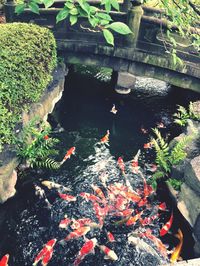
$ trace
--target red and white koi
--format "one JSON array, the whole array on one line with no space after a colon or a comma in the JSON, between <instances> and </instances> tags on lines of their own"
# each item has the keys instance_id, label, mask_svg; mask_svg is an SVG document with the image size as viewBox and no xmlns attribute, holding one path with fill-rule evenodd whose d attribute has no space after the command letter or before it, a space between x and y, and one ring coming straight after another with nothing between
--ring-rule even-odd
<instances>
[{"instance_id":1,"label":"red and white koi","mask_svg":"<svg viewBox=\"0 0 200 266\"><path fill-rule=\"evenodd\" d=\"M88 226L85 226L81 227L69 233L67 236L67 237L63 240L68 241L72 239L76 239L80 237L84 236L90 231L90 227Z\"/></svg>"},{"instance_id":2,"label":"red and white koi","mask_svg":"<svg viewBox=\"0 0 200 266\"><path fill-rule=\"evenodd\" d=\"M76 201L76 197L71 195L67 194L58 193L58 194L60 198L69 202L71 202Z\"/></svg>"},{"instance_id":3,"label":"red and white koi","mask_svg":"<svg viewBox=\"0 0 200 266\"><path fill-rule=\"evenodd\" d=\"M138 174L138 171L140 167L139 166L138 160L141 152L140 149L139 149L137 153L134 157L131 163L132 171L134 174Z\"/></svg>"},{"instance_id":4,"label":"red and white koi","mask_svg":"<svg viewBox=\"0 0 200 266\"><path fill-rule=\"evenodd\" d=\"M94 249L97 244L97 240L96 238L92 238L94 239L87 240L82 247L78 253L74 262L74 266L78 266L82 261L85 257L86 256L92 252L94 252Z\"/></svg>"},{"instance_id":5,"label":"red and white koi","mask_svg":"<svg viewBox=\"0 0 200 266\"><path fill-rule=\"evenodd\" d=\"M53 252L53 248L57 240L58 239L51 239L51 240L47 242L40 252L39 252L34 261L33 266L36 266L40 260L41 262L42 260L42 265L46 266L50 260L52 256Z\"/></svg>"},{"instance_id":6,"label":"red and white koi","mask_svg":"<svg viewBox=\"0 0 200 266\"><path fill-rule=\"evenodd\" d=\"M140 201L141 199L141 198L136 192L130 191L125 192L127 191L121 191L120 194L125 198L133 202L137 202L136 203Z\"/></svg>"},{"instance_id":7,"label":"red and white koi","mask_svg":"<svg viewBox=\"0 0 200 266\"><path fill-rule=\"evenodd\" d=\"M142 217L143 211L142 211L138 213L134 216L130 217L126 223L127 226L130 226L136 223L139 218L140 220L141 215Z\"/></svg>"},{"instance_id":8,"label":"red and white koi","mask_svg":"<svg viewBox=\"0 0 200 266\"><path fill-rule=\"evenodd\" d=\"M109 138L110 132L108 129L107 132L105 136L101 138L100 142L101 140L101 143L108 143L109 142Z\"/></svg>"},{"instance_id":9,"label":"red and white koi","mask_svg":"<svg viewBox=\"0 0 200 266\"><path fill-rule=\"evenodd\" d=\"M59 224L59 228L61 228L66 229L71 222L72 220L67 217L67 215L65 215L65 218L61 220Z\"/></svg>"},{"instance_id":10,"label":"red and white koi","mask_svg":"<svg viewBox=\"0 0 200 266\"><path fill-rule=\"evenodd\" d=\"M100 227L102 227L104 223L104 220L107 214L109 209L108 206L106 206L103 208L101 208L99 204L97 202L93 202L93 208L95 212L95 214L99 222Z\"/></svg>"},{"instance_id":11,"label":"red and white koi","mask_svg":"<svg viewBox=\"0 0 200 266\"><path fill-rule=\"evenodd\" d=\"M158 206L158 209L162 211L166 211L167 207L165 202L162 203L161 202Z\"/></svg>"},{"instance_id":12,"label":"red and white koi","mask_svg":"<svg viewBox=\"0 0 200 266\"><path fill-rule=\"evenodd\" d=\"M88 193L84 192L81 192L79 195L87 201L89 200L93 202L97 202L102 203L102 200L98 197L93 194Z\"/></svg>"},{"instance_id":13,"label":"red and white koi","mask_svg":"<svg viewBox=\"0 0 200 266\"><path fill-rule=\"evenodd\" d=\"M109 231L107 233L107 238L109 242L115 242L115 238L113 234Z\"/></svg>"},{"instance_id":14,"label":"red and white koi","mask_svg":"<svg viewBox=\"0 0 200 266\"><path fill-rule=\"evenodd\" d=\"M160 230L160 236L163 236L167 234L172 225L173 221L173 211L169 220Z\"/></svg>"},{"instance_id":15,"label":"red and white koi","mask_svg":"<svg viewBox=\"0 0 200 266\"><path fill-rule=\"evenodd\" d=\"M109 259L115 261L119 260L118 259L118 257L116 253L112 250L106 246L104 245L100 245L98 246L99 248L105 255L104 259Z\"/></svg>"},{"instance_id":16,"label":"red and white koi","mask_svg":"<svg viewBox=\"0 0 200 266\"><path fill-rule=\"evenodd\" d=\"M123 217L130 216L133 212L135 210L131 209L125 209L125 210L118 212L113 213L112 215L115 216L119 216Z\"/></svg>"},{"instance_id":17,"label":"red and white koi","mask_svg":"<svg viewBox=\"0 0 200 266\"><path fill-rule=\"evenodd\" d=\"M3 256L0 261L0 266L8 266L9 256L9 254L7 254Z\"/></svg>"},{"instance_id":18,"label":"red and white koi","mask_svg":"<svg viewBox=\"0 0 200 266\"><path fill-rule=\"evenodd\" d=\"M75 153L75 149L77 149L75 147L71 147L67 152L64 157L63 159L60 163L61 166L67 159L70 159L71 155Z\"/></svg>"},{"instance_id":19,"label":"red and white koi","mask_svg":"<svg viewBox=\"0 0 200 266\"><path fill-rule=\"evenodd\" d=\"M118 195L116 198L115 203L115 208L120 211L122 211L126 209L128 204L129 204L129 200L123 196L122 195Z\"/></svg>"},{"instance_id":20,"label":"red and white koi","mask_svg":"<svg viewBox=\"0 0 200 266\"><path fill-rule=\"evenodd\" d=\"M140 223L143 227L144 226L148 225L153 224L151 223L159 217L159 213L158 213L154 215L149 217L145 217L144 219L140 219Z\"/></svg>"}]
</instances>

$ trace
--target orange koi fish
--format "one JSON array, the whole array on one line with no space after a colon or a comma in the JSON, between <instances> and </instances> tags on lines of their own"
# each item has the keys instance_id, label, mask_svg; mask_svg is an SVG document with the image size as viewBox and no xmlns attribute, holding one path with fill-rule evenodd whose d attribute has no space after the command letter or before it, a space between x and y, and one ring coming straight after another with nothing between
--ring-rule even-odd
<instances>
[{"instance_id":1,"label":"orange koi fish","mask_svg":"<svg viewBox=\"0 0 200 266\"><path fill-rule=\"evenodd\" d=\"M143 145L144 150L145 149L151 149L152 147L152 143L150 142L146 143Z\"/></svg>"},{"instance_id":2,"label":"orange koi fish","mask_svg":"<svg viewBox=\"0 0 200 266\"><path fill-rule=\"evenodd\" d=\"M106 246L104 245L99 245L99 248L105 255L104 259L110 259L114 261L118 260L118 257L116 253L112 250Z\"/></svg>"},{"instance_id":3,"label":"orange koi fish","mask_svg":"<svg viewBox=\"0 0 200 266\"><path fill-rule=\"evenodd\" d=\"M162 203L158 205L158 209L162 211L166 211L167 207L165 202Z\"/></svg>"},{"instance_id":4,"label":"orange koi fish","mask_svg":"<svg viewBox=\"0 0 200 266\"><path fill-rule=\"evenodd\" d=\"M94 239L87 240L82 247L78 253L78 254L74 262L74 266L78 266L82 261L85 257L87 255L91 253L92 252L94 252L94 249L97 244L97 240L96 238L92 238Z\"/></svg>"},{"instance_id":5,"label":"orange koi fish","mask_svg":"<svg viewBox=\"0 0 200 266\"><path fill-rule=\"evenodd\" d=\"M102 227L104 223L104 220L107 214L109 209L108 206L107 206L103 208L101 208L99 204L97 202L93 202L93 208L95 212L95 214L99 222L100 227Z\"/></svg>"},{"instance_id":6,"label":"orange koi fish","mask_svg":"<svg viewBox=\"0 0 200 266\"><path fill-rule=\"evenodd\" d=\"M100 199L101 197L102 203L106 204L107 202L107 201L103 192L99 187L93 184L91 186L94 191L98 196Z\"/></svg>"},{"instance_id":7,"label":"orange koi fish","mask_svg":"<svg viewBox=\"0 0 200 266\"><path fill-rule=\"evenodd\" d=\"M167 251L166 247L162 242L161 240L156 237L157 236L152 235L152 233L151 229L147 229L146 232L140 234L141 237L146 237L152 241L159 251L160 253L163 257L167 257Z\"/></svg>"},{"instance_id":8,"label":"orange koi fish","mask_svg":"<svg viewBox=\"0 0 200 266\"><path fill-rule=\"evenodd\" d=\"M79 195L87 201L89 200L93 202L97 202L102 203L102 200L98 197L92 194L84 192L81 192Z\"/></svg>"},{"instance_id":9,"label":"orange koi fish","mask_svg":"<svg viewBox=\"0 0 200 266\"><path fill-rule=\"evenodd\" d=\"M0 266L8 266L9 254L5 254L7 255L4 255L0 261Z\"/></svg>"},{"instance_id":10,"label":"orange koi fish","mask_svg":"<svg viewBox=\"0 0 200 266\"><path fill-rule=\"evenodd\" d=\"M125 165L123 160L122 157L119 157L117 161L117 163L119 167L123 174L124 172L125 174Z\"/></svg>"},{"instance_id":11,"label":"orange koi fish","mask_svg":"<svg viewBox=\"0 0 200 266\"><path fill-rule=\"evenodd\" d=\"M167 234L172 225L173 219L173 211L169 220L160 230L160 236L163 236Z\"/></svg>"},{"instance_id":12,"label":"orange koi fish","mask_svg":"<svg viewBox=\"0 0 200 266\"><path fill-rule=\"evenodd\" d=\"M67 217L67 214L64 219L60 221L59 225L59 229L60 228L66 229L71 222L72 220Z\"/></svg>"},{"instance_id":13,"label":"orange koi fish","mask_svg":"<svg viewBox=\"0 0 200 266\"><path fill-rule=\"evenodd\" d=\"M121 191L120 194L127 199L133 202L138 202L142 199L141 198L137 193L132 191L130 192L131 191L125 192L126 191Z\"/></svg>"},{"instance_id":14,"label":"orange koi fish","mask_svg":"<svg viewBox=\"0 0 200 266\"><path fill-rule=\"evenodd\" d=\"M113 104L113 106L111 110L110 111L111 113L116 114L118 111L115 106L115 104Z\"/></svg>"},{"instance_id":15,"label":"orange koi fish","mask_svg":"<svg viewBox=\"0 0 200 266\"><path fill-rule=\"evenodd\" d=\"M107 233L107 238L109 242L115 242L115 238L113 234L109 231Z\"/></svg>"},{"instance_id":16,"label":"orange koi fish","mask_svg":"<svg viewBox=\"0 0 200 266\"><path fill-rule=\"evenodd\" d=\"M46 266L50 260L52 256L53 252L53 248L57 240L58 239L51 239L51 240L47 242L40 252L39 252L34 261L33 266L36 266L40 260L41 262L42 260L42 265L45 265Z\"/></svg>"},{"instance_id":17,"label":"orange koi fish","mask_svg":"<svg viewBox=\"0 0 200 266\"><path fill-rule=\"evenodd\" d=\"M108 129L106 134L103 138L102 137L100 141L102 142L100 143L108 143L109 139L110 132Z\"/></svg>"},{"instance_id":18,"label":"orange koi fish","mask_svg":"<svg viewBox=\"0 0 200 266\"><path fill-rule=\"evenodd\" d=\"M71 155L75 153L75 149L77 149L75 147L71 147L67 152L64 157L62 161L60 162L61 166L67 159L70 159Z\"/></svg>"},{"instance_id":19,"label":"orange koi fish","mask_svg":"<svg viewBox=\"0 0 200 266\"><path fill-rule=\"evenodd\" d=\"M180 253L182 248L183 242L183 235L181 230L179 228L178 230L178 234L177 232L176 236L180 241L179 243L175 248L172 254L171 253L170 262L172 263L176 262L179 258L180 257Z\"/></svg>"},{"instance_id":20,"label":"orange koi fish","mask_svg":"<svg viewBox=\"0 0 200 266\"><path fill-rule=\"evenodd\" d=\"M143 211L142 211L138 213L134 216L130 217L128 221L126 223L127 226L130 226L136 223L136 221L140 218L143 213Z\"/></svg>"},{"instance_id":21,"label":"orange koi fish","mask_svg":"<svg viewBox=\"0 0 200 266\"><path fill-rule=\"evenodd\" d=\"M63 240L68 241L72 239L76 239L80 237L84 236L90 231L90 227L88 226L85 226L81 227L69 233L67 236L67 237Z\"/></svg>"},{"instance_id":22,"label":"orange koi fish","mask_svg":"<svg viewBox=\"0 0 200 266\"><path fill-rule=\"evenodd\" d=\"M60 197L60 198L69 202L76 201L76 197L71 195L67 194L58 193L58 194Z\"/></svg>"}]
</instances>

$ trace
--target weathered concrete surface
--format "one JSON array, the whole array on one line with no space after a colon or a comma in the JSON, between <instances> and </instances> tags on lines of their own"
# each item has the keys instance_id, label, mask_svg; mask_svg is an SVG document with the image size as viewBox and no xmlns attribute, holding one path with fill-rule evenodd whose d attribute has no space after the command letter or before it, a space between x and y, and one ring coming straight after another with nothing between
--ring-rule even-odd
<instances>
[{"instance_id":1,"label":"weathered concrete surface","mask_svg":"<svg viewBox=\"0 0 200 266\"><path fill-rule=\"evenodd\" d=\"M34 103L31 107L29 112L23 113L22 117L23 119L23 125L27 124L30 120L32 118L37 115L42 119L46 121L48 114L52 112L55 105L59 100L61 98L64 87L65 76L66 72L64 65L55 70L53 82L52 82L44 93L39 103ZM15 187L17 180L17 173L13 170L18 166L18 161L15 153L10 151L9 152L9 146L1 155L1 160L3 157L2 163L0 169L0 203L4 203L8 199L13 196L16 192Z\"/></svg>"},{"instance_id":2,"label":"weathered concrete surface","mask_svg":"<svg viewBox=\"0 0 200 266\"><path fill-rule=\"evenodd\" d=\"M199 155L187 163L185 169L184 177L185 183L189 186L200 196L200 155Z\"/></svg>"},{"instance_id":3,"label":"weathered concrete surface","mask_svg":"<svg viewBox=\"0 0 200 266\"><path fill-rule=\"evenodd\" d=\"M129 73L125 72L120 72L119 71L118 76L117 82L115 87L115 91L120 94L128 94L132 91L131 90L135 88L136 78L135 76Z\"/></svg>"}]
</instances>

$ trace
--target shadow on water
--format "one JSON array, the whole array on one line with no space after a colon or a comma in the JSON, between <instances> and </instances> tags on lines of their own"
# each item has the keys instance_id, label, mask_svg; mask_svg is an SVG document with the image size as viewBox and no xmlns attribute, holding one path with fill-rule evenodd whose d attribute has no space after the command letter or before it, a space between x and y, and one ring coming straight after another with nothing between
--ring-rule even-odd
<instances>
[{"instance_id":1,"label":"shadow on water","mask_svg":"<svg viewBox=\"0 0 200 266\"><path fill-rule=\"evenodd\" d=\"M98 79L103 75L98 75L94 79L90 74L84 75L79 72L70 72L66 79L64 94L53 115L49 120L55 129L58 123L65 130L54 134L60 139L59 152L59 160L71 146L76 146L76 155L66 162L59 171L53 172L49 171L43 172L29 171L23 175L27 178L19 181L17 196L6 203L1 207L1 213L6 213L6 219L1 220L1 234L3 239L0 243L0 253L4 254L8 252L11 256L9 266L31 266L35 256L44 244L52 238L63 239L71 231L58 228L58 224L65 214L76 219L83 217L88 217L97 222L91 203L84 201L81 197L77 197L77 201L68 203L59 199L56 191L50 191L44 188L48 199L52 205L51 208L47 208L45 202L37 198L34 192L33 183L40 185L40 180L48 179L70 187L74 196L82 192L94 193L90 185L94 183L101 187L105 194L109 192L101 184L99 176L109 176L108 184L115 182L125 182L116 163L117 158L121 155L124 159L127 174L134 189L142 190L143 184L141 179L131 173L130 167L131 161L136 152L141 149L140 165L144 166L146 162L151 162L154 155L151 151L143 150L143 144L149 142L149 135L141 133L141 126L150 132L151 128L155 127L156 123L163 122L167 128L161 129L162 133L170 139L179 132L177 127L173 125L172 115L176 110L176 104L187 106L189 102L197 98L197 94L177 88L169 88L165 83L143 78L138 78L135 90L128 96L117 95L109 83ZM108 217L102 231L94 228L87 234L88 238L96 237L99 243L107 245L117 253L119 260L115 262L103 259L103 254L96 248L95 253L87 256L81 265L117 265L121 266L134 265L159 265L164 260L160 254L156 257L144 251L138 251L127 243L127 233L138 228L139 224L127 230L126 226L117 227L112 225ZM53 257L48 266L73 265L74 258L84 242L80 239L69 241L65 245L57 244ZM192 257L192 242L191 233L178 214L176 213L173 234L179 226L187 233L191 244L191 249L184 247L183 259ZM145 210L147 216L154 212L159 201L166 201L170 212L173 204L169 199L155 196L150 200L151 206L150 210ZM160 222L166 222L170 215L169 211L161 217L159 223L157 219L150 228L158 235ZM109 128L110 132L110 146L96 144ZM116 238L116 242L107 244L106 230L111 230ZM173 248L175 240L173 236L168 236L163 240ZM119 112L114 116L110 111L114 103ZM159 195L166 194L166 188L162 186ZM149 173L146 178L150 178Z\"/></svg>"}]
</instances>

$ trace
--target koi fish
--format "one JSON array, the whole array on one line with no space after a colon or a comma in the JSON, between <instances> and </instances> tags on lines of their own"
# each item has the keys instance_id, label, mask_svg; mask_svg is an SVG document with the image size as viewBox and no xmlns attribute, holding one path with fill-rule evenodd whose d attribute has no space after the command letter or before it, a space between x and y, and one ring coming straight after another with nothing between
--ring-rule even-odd
<instances>
[{"instance_id":1,"label":"koi fish","mask_svg":"<svg viewBox=\"0 0 200 266\"><path fill-rule=\"evenodd\" d=\"M136 223L136 221L140 218L143 213L143 211L142 211L138 213L134 216L130 217L128 221L126 223L127 226L130 226Z\"/></svg>"},{"instance_id":2,"label":"koi fish","mask_svg":"<svg viewBox=\"0 0 200 266\"><path fill-rule=\"evenodd\" d=\"M180 253L182 248L183 242L183 235L181 230L179 229L178 228L178 232L175 236L181 241L179 243L175 248L172 254L171 253L170 262L172 263L176 262L179 258L180 257Z\"/></svg>"},{"instance_id":3,"label":"koi fish","mask_svg":"<svg viewBox=\"0 0 200 266\"><path fill-rule=\"evenodd\" d=\"M82 247L78 253L74 262L74 266L78 266L82 261L85 257L87 255L91 253L92 252L94 252L94 249L97 244L97 240L96 238L92 238L94 239L87 240Z\"/></svg>"},{"instance_id":4,"label":"koi fish","mask_svg":"<svg viewBox=\"0 0 200 266\"><path fill-rule=\"evenodd\" d=\"M113 223L115 226L120 226L124 224L125 223L130 219L131 215L128 216L121 220Z\"/></svg>"},{"instance_id":5,"label":"koi fish","mask_svg":"<svg viewBox=\"0 0 200 266\"><path fill-rule=\"evenodd\" d=\"M118 111L115 106L115 104L113 104L113 106L111 110L110 111L111 113L116 114Z\"/></svg>"},{"instance_id":6,"label":"koi fish","mask_svg":"<svg viewBox=\"0 0 200 266\"><path fill-rule=\"evenodd\" d=\"M124 172L125 174L125 165L123 160L122 157L119 157L117 161L117 163L119 167L123 174Z\"/></svg>"},{"instance_id":7,"label":"koi fish","mask_svg":"<svg viewBox=\"0 0 200 266\"><path fill-rule=\"evenodd\" d=\"M67 152L64 157L63 159L60 163L61 166L67 159L70 159L71 155L75 153L75 149L77 149L75 147L71 147Z\"/></svg>"},{"instance_id":8,"label":"koi fish","mask_svg":"<svg viewBox=\"0 0 200 266\"><path fill-rule=\"evenodd\" d=\"M132 168L132 172L135 174L137 174L140 167L139 166L138 161L141 151L140 150L140 148L134 157L131 163Z\"/></svg>"},{"instance_id":9,"label":"koi fish","mask_svg":"<svg viewBox=\"0 0 200 266\"><path fill-rule=\"evenodd\" d=\"M140 129L143 134L147 134L148 132L147 128L146 130L142 125Z\"/></svg>"},{"instance_id":10,"label":"koi fish","mask_svg":"<svg viewBox=\"0 0 200 266\"><path fill-rule=\"evenodd\" d=\"M145 232L140 234L141 237L146 237L152 241L160 253L163 257L167 257L167 251L166 247L162 242L162 241L152 234L152 233L151 229L147 229Z\"/></svg>"},{"instance_id":11,"label":"koi fish","mask_svg":"<svg viewBox=\"0 0 200 266\"><path fill-rule=\"evenodd\" d=\"M172 225L173 219L173 211L169 220L160 230L160 236L163 236L167 234Z\"/></svg>"},{"instance_id":12,"label":"koi fish","mask_svg":"<svg viewBox=\"0 0 200 266\"><path fill-rule=\"evenodd\" d=\"M153 173L157 171L157 165L155 164L150 164L147 166L147 170L151 171Z\"/></svg>"},{"instance_id":13,"label":"koi fish","mask_svg":"<svg viewBox=\"0 0 200 266\"><path fill-rule=\"evenodd\" d=\"M48 140L49 138L48 134L47 136L46 134L43 138L44 140Z\"/></svg>"},{"instance_id":14,"label":"koi fish","mask_svg":"<svg viewBox=\"0 0 200 266\"><path fill-rule=\"evenodd\" d=\"M129 202L129 200L123 196L119 194L116 198L115 208L120 211L122 211L126 209L127 205Z\"/></svg>"},{"instance_id":15,"label":"koi fish","mask_svg":"<svg viewBox=\"0 0 200 266\"><path fill-rule=\"evenodd\" d=\"M95 212L95 214L99 222L101 228L103 226L104 222L104 220L107 214L109 209L108 206L107 206L103 208L101 208L99 204L97 202L93 202L93 208Z\"/></svg>"},{"instance_id":16,"label":"koi fish","mask_svg":"<svg viewBox=\"0 0 200 266\"><path fill-rule=\"evenodd\" d=\"M89 200L93 202L97 202L101 203L102 201L100 198L92 194L84 192L82 192L78 195L80 196L86 200L87 202Z\"/></svg>"},{"instance_id":17,"label":"koi fish","mask_svg":"<svg viewBox=\"0 0 200 266\"><path fill-rule=\"evenodd\" d=\"M71 222L72 220L67 217L67 214L64 219L60 221L59 225L59 229L60 228L66 229Z\"/></svg>"},{"instance_id":18,"label":"koi fish","mask_svg":"<svg viewBox=\"0 0 200 266\"><path fill-rule=\"evenodd\" d=\"M106 188L106 183L108 179L108 174L104 173L102 173L99 177L100 180L105 188Z\"/></svg>"},{"instance_id":19,"label":"koi fish","mask_svg":"<svg viewBox=\"0 0 200 266\"><path fill-rule=\"evenodd\" d=\"M159 203L158 209L162 211L166 211L167 207L165 202L164 202L160 204Z\"/></svg>"},{"instance_id":20,"label":"koi fish","mask_svg":"<svg viewBox=\"0 0 200 266\"><path fill-rule=\"evenodd\" d=\"M125 209L125 210L118 212L113 213L115 214L111 214L114 216L119 216L123 217L130 216L133 212L135 210L131 209Z\"/></svg>"},{"instance_id":21,"label":"koi fish","mask_svg":"<svg viewBox=\"0 0 200 266\"><path fill-rule=\"evenodd\" d=\"M67 236L67 237L63 240L68 241L72 239L76 239L80 237L84 236L90 231L90 227L88 226L85 226L81 227L69 233Z\"/></svg>"},{"instance_id":22,"label":"koi fish","mask_svg":"<svg viewBox=\"0 0 200 266\"><path fill-rule=\"evenodd\" d=\"M133 202L137 202L136 203L140 201L141 199L141 198L136 192L130 191L125 192L127 191L121 191L120 194L127 199Z\"/></svg>"},{"instance_id":23,"label":"koi fish","mask_svg":"<svg viewBox=\"0 0 200 266\"><path fill-rule=\"evenodd\" d=\"M143 146L144 149L151 149L153 145L152 142L148 142L149 143L145 143Z\"/></svg>"},{"instance_id":24,"label":"koi fish","mask_svg":"<svg viewBox=\"0 0 200 266\"><path fill-rule=\"evenodd\" d=\"M77 229L81 227L86 226L95 227L95 228L99 227L99 225L91 220L90 218L82 218L77 220L73 219L72 218L72 222L73 222L71 226L72 229Z\"/></svg>"},{"instance_id":25,"label":"koi fish","mask_svg":"<svg viewBox=\"0 0 200 266\"><path fill-rule=\"evenodd\" d=\"M110 131L108 129L106 134L103 138L102 137L100 141L102 142L100 143L107 143L109 140Z\"/></svg>"},{"instance_id":26,"label":"koi fish","mask_svg":"<svg viewBox=\"0 0 200 266\"><path fill-rule=\"evenodd\" d=\"M40 183L44 186L45 186L50 190L55 188L56 189L61 189L65 191L71 191L71 189L62 185L61 185L57 183L55 183L51 181L49 181L45 180Z\"/></svg>"},{"instance_id":27,"label":"koi fish","mask_svg":"<svg viewBox=\"0 0 200 266\"><path fill-rule=\"evenodd\" d=\"M103 203L107 203L107 201L103 192L99 187L93 184L91 186L94 191L94 192L98 195L99 199L100 197Z\"/></svg>"},{"instance_id":28,"label":"koi fish","mask_svg":"<svg viewBox=\"0 0 200 266\"><path fill-rule=\"evenodd\" d=\"M53 253L53 248L57 240L58 239L51 239L51 240L47 242L40 252L39 252L34 261L33 266L36 266L40 260L41 262L42 260L42 265L47 265L51 258Z\"/></svg>"},{"instance_id":29,"label":"koi fish","mask_svg":"<svg viewBox=\"0 0 200 266\"><path fill-rule=\"evenodd\" d=\"M140 170L139 173L143 180L143 190L144 198L146 198L151 195L154 191L152 187L153 186L148 185L146 180L144 176Z\"/></svg>"},{"instance_id":30,"label":"koi fish","mask_svg":"<svg viewBox=\"0 0 200 266\"><path fill-rule=\"evenodd\" d=\"M157 125L157 128L166 128L166 127L163 122L159 122L155 125Z\"/></svg>"},{"instance_id":31,"label":"koi fish","mask_svg":"<svg viewBox=\"0 0 200 266\"><path fill-rule=\"evenodd\" d=\"M76 197L71 195L67 194L58 193L58 194L60 198L69 202L76 201Z\"/></svg>"},{"instance_id":32,"label":"koi fish","mask_svg":"<svg viewBox=\"0 0 200 266\"><path fill-rule=\"evenodd\" d=\"M159 255L155 249L148 244L142 239L137 235L133 234L134 235L130 234L128 237L128 243L135 246L137 251L142 250L146 252L151 254L152 256L157 257L160 261L160 259Z\"/></svg>"},{"instance_id":33,"label":"koi fish","mask_svg":"<svg viewBox=\"0 0 200 266\"><path fill-rule=\"evenodd\" d=\"M109 259L114 261L118 260L118 257L116 253L112 250L106 246L104 245L99 245L99 248L105 255L104 259Z\"/></svg>"},{"instance_id":34,"label":"koi fish","mask_svg":"<svg viewBox=\"0 0 200 266\"><path fill-rule=\"evenodd\" d=\"M107 233L107 238L109 242L115 242L115 238L113 234L109 231Z\"/></svg>"},{"instance_id":35,"label":"koi fish","mask_svg":"<svg viewBox=\"0 0 200 266\"><path fill-rule=\"evenodd\" d=\"M143 227L144 226L152 224L153 221L159 217L159 214L158 213L150 217L145 217L144 219L140 219L140 223Z\"/></svg>"},{"instance_id":36,"label":"koi fish","mask_svg":"<svg viewBox=\"0 0 200 266\"><path fill-rule=\"evenodd\" d=\"M7 254L3 256L0 261L0 266L8 266L9 254Z\"/></svg>"},{"instance_id":37,"label":"koi fish","mask_svg":"<svg viewBox=\"0 0 200 266\"><path fill-rule=\"evenodd\" d=\"M35 189L35 195L39 197L39 198L44 200L47 205L48 208L51 208L51 205L46 196L45 192L40 186L36 185L34 185Z\"/></svg>"}]
</instances>

